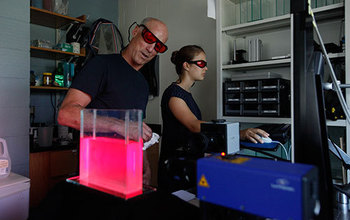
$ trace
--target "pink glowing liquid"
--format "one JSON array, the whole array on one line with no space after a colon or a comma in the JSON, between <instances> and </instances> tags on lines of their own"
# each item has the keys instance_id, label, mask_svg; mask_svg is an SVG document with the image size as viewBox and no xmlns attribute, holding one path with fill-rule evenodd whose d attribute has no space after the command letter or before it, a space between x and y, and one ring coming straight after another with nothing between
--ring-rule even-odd
<instances>
[{"instance_id":1,"label":"pink glowing liquid","mask_svg":"<svg viewBox=\"0 0 350 220\"><path fill-rule=\"evenodd\" d=\"M138 142L132 141L125 145L125 140L102 137L97 137L95 138L89 137L80 139L80 172L79 181L85 185L94 185L109 190L121 193L123 195L127 198L132 195L142 194L142 152L142 141Z\"/></svg>"}]
</instances>

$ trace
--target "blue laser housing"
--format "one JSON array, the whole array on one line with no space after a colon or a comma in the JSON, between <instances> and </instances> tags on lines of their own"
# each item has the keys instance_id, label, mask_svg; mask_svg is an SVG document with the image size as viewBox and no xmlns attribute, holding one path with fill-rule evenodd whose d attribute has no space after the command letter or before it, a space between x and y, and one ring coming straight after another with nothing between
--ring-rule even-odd
<instances>
[{"instance_id":1,"label":"blue laser housing","mask_svg":"<svg viewBox=\"0 0 350 220\"><path fill-rule=\"evenodd\" d=\"M229 155L225 157L215 156L199 159L197 162L197 196L201 203L218 205L230 209L241 211L263 217L275 219L312 219L319 209L318 196L318 178L317 167L310 165L300 164L256 158Z\"/></svg>"}]
</instances>

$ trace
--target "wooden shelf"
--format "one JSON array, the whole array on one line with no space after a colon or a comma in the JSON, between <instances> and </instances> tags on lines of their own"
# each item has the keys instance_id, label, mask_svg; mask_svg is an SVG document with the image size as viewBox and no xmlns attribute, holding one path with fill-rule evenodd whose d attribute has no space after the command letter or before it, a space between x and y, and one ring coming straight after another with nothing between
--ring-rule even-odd
<instances>
[{"instance_id":1,"label":"wooden shelf","mask_svg":"<svg viewBox=\"0 0 350 220\"><path fill-rule=\"evenodd\" d=\"M46 91L51 90L55 90L66 91L70 88L63 87L59 87L47 86L30 86L30 89L33 90L44 90Z\"/></svg>"},{"instance_id":2,"label":"wooden shelf","mask_svg":"<svg viewBox=\"0 0 350 220\"><path fill-rule=\"evenodd\" d=\"M38 47L31 46L30 48L31 56L34 57L43 58L47 58L57 60L59 60L67 58L74 56L79 56L84 57L85 55L85 49L83 48L81 48L81 53L79 54L70 52L66 52L58 50L46 48Z\"/></svg>"},{"instance_id":3,"label":"wooden shelf","mask_svg":"<svg viewBox=\"0 0 350 220\"><path fill-rule=\"evenodd\" d=\"M82 23L82 24L86 23L86 16L84 15L81 16L76 18L63 15L57 13L42 9L36 8L31 6L30 9L30 23L48 27L58 29L63 29L67 28L67 24L76 23Z\"/></svg>"}]
</instances>

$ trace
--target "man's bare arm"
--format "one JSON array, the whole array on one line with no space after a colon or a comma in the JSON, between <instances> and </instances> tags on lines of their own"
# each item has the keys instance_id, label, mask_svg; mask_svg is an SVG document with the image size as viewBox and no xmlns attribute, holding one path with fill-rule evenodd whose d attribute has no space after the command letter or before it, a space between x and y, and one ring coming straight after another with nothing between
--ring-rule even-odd
<instances>
[{"instance_id":1,"label":"man's bare arm","mask_svg":"<svg viewBox=\"0 0 350 220\"><path fill-rule=\"evenodd\" d=\"M58 122L60 125L67 126L80 130L80 114L81 110L85 108L91 101L91 97L87 94L79 90L75 89L69 89L69 90L60 108L58 115ZM112 119L105 120L102 116L97 124L101 132L102 131L113 131L123 135L125 130L123 121L117 120L110 120ZM149 141L152 136L152 130L143 122L142 137L144 141ZM88 120L88 116L86 119Z\"/></svg>"},{"instance_id":2,"label":"man's bare arm","mask_svg":"<svg viewBox=\"0 0 350 220\"><path fill-rule=\"evenodd\" d=\"M72 89L69 89L65 98L62 104L58 113L58 123L61 125L68 126L74 128L78 130L80 129L80 111L86 107L91 101L91 97L87 94L79 90L71 88Z\"/></svg>"}]
</instances>

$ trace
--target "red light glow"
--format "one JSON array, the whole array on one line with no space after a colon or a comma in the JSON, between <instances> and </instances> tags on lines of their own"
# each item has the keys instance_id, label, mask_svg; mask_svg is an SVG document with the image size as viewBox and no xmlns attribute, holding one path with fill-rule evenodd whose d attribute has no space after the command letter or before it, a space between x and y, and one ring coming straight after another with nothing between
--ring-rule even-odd
<instances>
[{"instance_id":1,"label":"red light glow","mask_svg":"<svg viewBox=\"0 0 350 220\"><path fill-rule=\"evenodd\" d=\"M111 191L116 192L115 195L122 194L122 198L129 198L142 193L142 160L143 156L142 147L142 139L140 142L130 141L126 145L124 139L118 139L103 137L97 137L95 138L89 137L80 139L80 172L79 181L80 183L91 187L100 189L101 188L108 192Z\"/></svg>"},{"instance_id":2,"label":"red light glow","mask_svg":"<svg viewBox=\"0 0 350 220\"><path fill-rule=\"evenodd\" d=\"M221 156L225 156L227 154L225 152L221 152Z\"/></svg>"}]
</instances>

